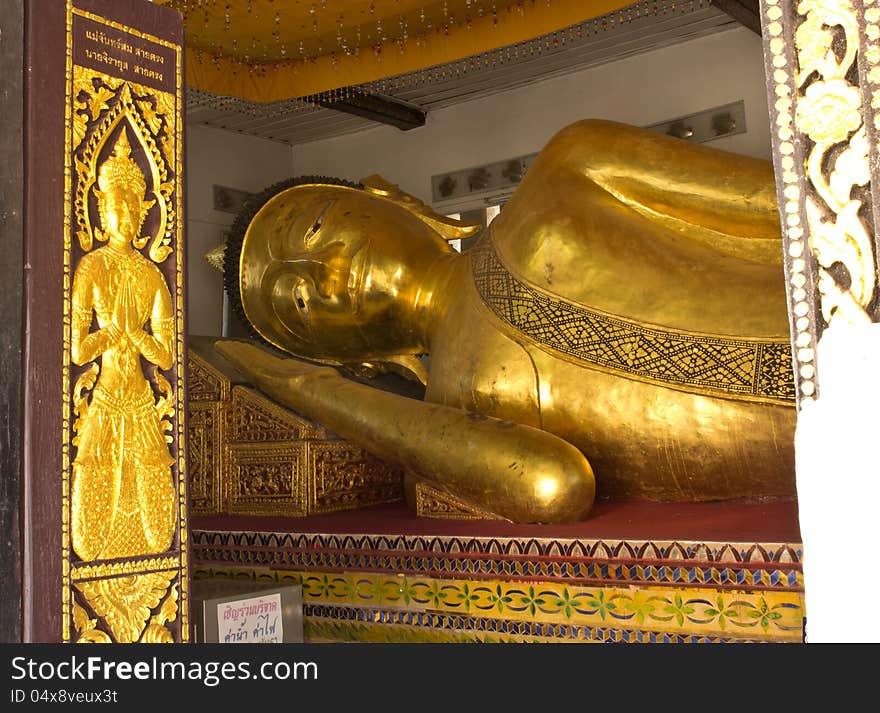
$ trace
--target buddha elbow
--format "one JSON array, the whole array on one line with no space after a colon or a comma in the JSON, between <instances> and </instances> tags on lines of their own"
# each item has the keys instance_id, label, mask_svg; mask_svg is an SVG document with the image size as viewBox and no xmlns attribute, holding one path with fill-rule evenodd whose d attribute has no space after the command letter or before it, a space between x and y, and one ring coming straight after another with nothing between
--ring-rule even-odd
<instances>
[{"instance_id":1,"label":"buddha elbow","mask_svg":"<svg viewBox=\"0 0 880 713\"><path fill-rule=\"evenodd\" d=\"M637 139L645 135L656 136L647 131L600 119L585 119L563 128L554 135L541 151L538 160L553 175L583 176L604 186L609 172L613 175L630 172L631 152L627 148Z\"/></svg>"},{"instance_id":2,"label":"buddha elbow","mask_svg":"<svg viewBox=\"0 0 880 713\"><path fill-rule=\"evenodd\" d=\"M75 366L81 366L85 364L89 361L83 351L83 350L78 342L74 342L71 346L71 360Z\"/></svg>"},{"instance_id":3,"label":"buddha elbow","mask_svg":"<svg viewBox=\"0 0 880 713\"><path fill-rule=\"evenodd\" d=\"M562 458L549 460L538 469L533 479L529 521L541 523L555 523L576 522L585 518L592 508L595 498L595 478L591 467L584 455L572 447L570 452L564 453Z\"/></svg>"},{"instance_id":4,"label":"buddha elbow","mask_svg":"<svg viewBox=\"0 0 880 713\"><path fill-rule=\"evenodd\" d=\"M172 350L163 343L157 340L156 343L159 348L150 353L144 353L145 357L157 365L158 368L164 371L170 370L174 363L174 356Z\"/></svg>"}]
</instances>

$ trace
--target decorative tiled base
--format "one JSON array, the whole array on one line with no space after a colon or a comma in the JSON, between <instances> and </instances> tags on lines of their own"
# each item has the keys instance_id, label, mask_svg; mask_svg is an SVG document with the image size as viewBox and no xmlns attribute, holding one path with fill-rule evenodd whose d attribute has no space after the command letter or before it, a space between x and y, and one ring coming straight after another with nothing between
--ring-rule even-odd
<instances>
[{"instance_id":1,"label":"decorative tiled base","mask_svg":"<svg viewBox=\"0 0 880 713\"><path fill-rule=\"evenodd\" d=\"M439 535L211 531L195 529L191 538L196 577L247 579L262 583L297 583L303 586L305 634L309 641L432 642L802 642L804 611L801 544L793 543L600 539Z\"/></svg>"}]
</instances>

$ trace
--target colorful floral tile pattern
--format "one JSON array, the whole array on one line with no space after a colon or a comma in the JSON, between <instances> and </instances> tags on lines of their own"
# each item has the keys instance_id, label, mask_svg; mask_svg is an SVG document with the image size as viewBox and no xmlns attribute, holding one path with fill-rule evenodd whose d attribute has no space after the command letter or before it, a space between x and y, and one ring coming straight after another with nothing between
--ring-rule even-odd
<instances>
[{"instance_id":1,"label":"colorful floral tile pattern","mask_svg":"<svg viewBox=\"0 0 880 713\"><path fill-rule=\"evenodd\" d=\"M699 640L712 641L802 641L803 619L803 594L795 591L702 589L686 587L582 586L570 583L455 579L359 572L320 572L279 569L213 568L197 567L197 576L302 584L306 627L318 638L335 626L340 636L363 633L367 640L375 640L377 626L398 630L404 638L422 632L429 640L438 636L475 637L467 640L503 640L505 636L518 640L629 641Z\"/></svg>"}]
</instances>

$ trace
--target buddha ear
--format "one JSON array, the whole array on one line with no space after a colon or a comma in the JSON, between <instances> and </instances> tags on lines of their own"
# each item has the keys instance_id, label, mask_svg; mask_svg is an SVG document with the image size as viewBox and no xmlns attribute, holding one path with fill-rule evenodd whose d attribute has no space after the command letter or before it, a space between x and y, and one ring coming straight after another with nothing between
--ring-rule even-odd
<instances>
[{"instance_id":1,"label":"buddha ear","mask_svg":"<svg viewBox=\"0 0 880 713\"><path fill-rule=\"evenodd\" d=\"M364 190L375 195L381 196L404 208L433 229L443 238L448 241L465 238L478 232L483 226L479 223L468 223L440 215L417 198L403 191L395 184L391 183L376 173L361 180Z\"/></svg>"},{"instance_id":2,"label":"buddha ear","mask_svg":"<svg viewBox=\"0 0 880 713\"><path fill-rule=\"evenodd\" d=\"M149 201L143 201L139 218L139 229L143 227L143 223L150 209L156 202L155 200ZM137 238L133 241L133 245L139 250L143 248L151 238L148 234Z\"/></svg>"}]
</instances>

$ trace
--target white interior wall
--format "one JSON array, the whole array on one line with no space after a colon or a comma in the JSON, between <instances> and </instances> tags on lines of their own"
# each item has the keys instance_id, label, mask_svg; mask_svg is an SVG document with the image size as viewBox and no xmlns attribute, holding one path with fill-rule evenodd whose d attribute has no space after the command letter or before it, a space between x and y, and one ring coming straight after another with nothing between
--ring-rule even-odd
<instances>
[{"instance_id":1,"label":"white interior wall","mask_svg":"<svg viewBox=\"0 0 880 713\"><path fill-rule=\"evenodd\" d=\"M276 142L203 126L193 125L187 128L186 138L187 196L187 254L188 320L187 331L191 334L219 336L221 332L222 308L222 276L207 264L203 255L222 241L224 232L236 217L231 213L213 210L213 186L218 185L250 192L257 192L291 175L291 147Z\"/></svg>"},{"instance_id":2,"label":"white interior wall","mask_svg":"<svg viewBox=\"0 0 880 713\"><path fill-rule=\"evenodd\" d=\"M350 135L294 146L294 173L328 175L355 181L376 172L424 201L431 203L431 176L537 152L557 130L583 118L601 118L645 126L744 99L748 132L709 143L719 148L761 158L770 158L770 137L760 36L744 28L738 28L541 82L429 113L425 127L403 132L393 127L381 126Z\"/></svg>"}]
</instances>

